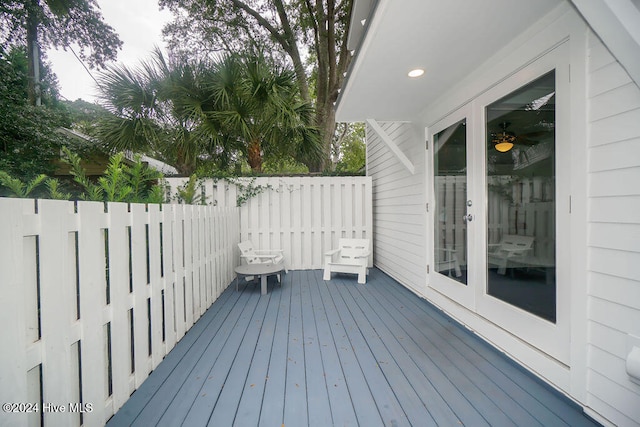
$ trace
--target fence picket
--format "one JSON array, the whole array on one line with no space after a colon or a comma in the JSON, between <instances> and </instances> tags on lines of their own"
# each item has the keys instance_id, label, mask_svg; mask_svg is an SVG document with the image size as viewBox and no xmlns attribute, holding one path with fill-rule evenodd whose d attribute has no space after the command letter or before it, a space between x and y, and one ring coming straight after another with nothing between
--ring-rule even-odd
<instances>
[{"instance_id":1,"label":"fence picket","mask_svg":"<svg viewBox=\"0 0 640 427\"><path fill-rule=\"evenodd\" d=\"M109 268L112 312L111 317L112 351L113 399L115 409L122 406L126 401L132 391L130 386L131 380L131 344L129 314L131 307L131 299L129 290L129 245L127 228L130 224L127 205L122 203L109 203L108 207L109 217Z\"/></svg>"},{"instance_id":2,"label":"fence picket","mask_svg":"<svg viewBox=\"0 0 640 427\"><path fill-rule=\"evenodd\" d=\"M193 322L232 280L238 240L238 209L221 209L208 206L152 205L145 209L145 205L110 203L78 202L75 214L73 202L46 200L38 201L0 198L0 239L3 243L0 256L0 319L6 325L17 325L3 330L0 351L0 383L13 385L0 389L0 396L4 402L26 402L65 405L65 412L41 411L28 418L22 414L0 413L0 425L69 425L82 425L102 426L122 405L175 344ZM194 284L203 288L188 296L187 314L180 310L176 282L185 278L185 273L199 277ZM91 404L92 410L82 414L72 411L69 404ZM215 256L209 233L217 228ZM187 219L184 235L182 231L182 219ZM151 356L148 346L151 336Z\"/></svg>"},{"instance_id":3,"label":"fence picket","mask_svg":"<svg viewBox=\"0 0 640 427\"><path fill-rule=\"evenodd\" d=\"M0 390L3 401L25 402L40 399L54 403L92 403L93 410L82 415L83 426L101 426L119 408L234 278L233 268L239 263L237 244L240 239L252 239L258 248L283 248L289 269L322 268L323 252L336 246L339 236L371 237L371 179L357 177L323 178L258 178L253 185L264 187L261 195L249 199L241 208L235 207L239 189L229 183L208 181L203 184L210 206L120 204L88 202L73 202L0 199L0 239L3 243L0 255L0 321L20 328L4 328L0 351L0 383L12 385L11 390ZM51 413L43 415L46 424L80 425L80 416L67 411L66 415ZM40 418L15 417L2 412L0 424L20 425L39 424ZM40 298L40 319L38 315L38 294Z\"/></svg>"},{"instance_id":4,"label":"fence picket","mask_svg":"<svg viewBox=\"0 0 640 427\"><path fill-rule=\"evenodd\" d=\"M323 253L336 246L340 237L372 238L372 181L370 177L263 177L254 179L243 178L243 186L252 183L253 187L262 190L258 195L250 198L240 207L239 240L251 240L257 249L283 249L289 269L323 268ZM237 197L240 193L237 186L221 180L216 182L211 180L204 183L208 203L219 206L235 206ZM183 179L172 178L167 180L168 185L173 188L182 183ZM370 265L373 265L373 254L370 259Z\"/></svg>"},{"instance_id":5,"label":"fence picket","mask_svg":"<svg viewBox=\"0 0 640 427\"><path fill-rule=\"evenodd\" d=\"M95 408L92 412L85 414L84 421L85 425L103 425L110 415L111 409L108 402L109 398L107 346L107 329L105 319L106 286L105 279L105 247L104 240L105 218L104 207L103 203L78 202L77 210L81 219L78 230L80 297L82 334L81 347L81 357L82 365L81 374L83 381L83 402L92 403ZM48 382L48 374L43 371L43 383ZM58 255L41 253L41 257L48 256L57 257ZM42 300L42 304L49 304L51 302ZM55 387L62 388L57 383Z\"/></svg>"}]
</instances>

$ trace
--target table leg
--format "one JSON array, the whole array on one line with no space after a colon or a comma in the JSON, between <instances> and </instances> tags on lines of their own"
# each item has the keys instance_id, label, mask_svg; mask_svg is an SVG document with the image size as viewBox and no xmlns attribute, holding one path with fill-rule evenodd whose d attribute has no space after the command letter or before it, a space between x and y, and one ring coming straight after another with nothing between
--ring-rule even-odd
<instances>
[{"instance_id":1,"label":"table leg","mask_svg":"<svg viewBox=\"0 0 640 427\"><path fill-rule=\"evenodd\" d=\"M267 276L268 275L264 274L260 276L261 286L261 295L266 295L267 293Z\"/></svg>"}]
</instances>

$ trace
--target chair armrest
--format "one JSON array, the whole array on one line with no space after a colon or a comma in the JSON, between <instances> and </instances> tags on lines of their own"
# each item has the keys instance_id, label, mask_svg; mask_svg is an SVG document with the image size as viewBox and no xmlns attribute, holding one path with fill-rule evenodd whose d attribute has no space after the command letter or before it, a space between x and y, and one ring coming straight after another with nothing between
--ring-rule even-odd
<instances>
[{"instance_id":1,"label":"chair armrest","mask_svg":"<svg viewBox=\"0 0 640 427\"><path fill-rule=\"evenodd\" d=\"M334 255L335 255L341 251L341 249L335 249L324 253L324 261L325 267L329 264L327 263L331 263Z\"/></svg>"},{"instance_id":2,"label":"chair armrest","mask_svg":"<svg viewBox=\"0 0 640 427\"><path fill-rule=\"evenodd\" d=\"M269 259L273 259L277 257L277 255L259 255L255 254L257 255L251 257L243 255L241 255L241 258L252 258Z\"/></svg>"},{"instance_id":3,"label":"chair armrest","mask_svg":"<svg viewBox=\"0 0 640 427\"><path fill-rule=\"evenodd\" d=\"M501 245L502 244L497 243L493 243L495 244L488 244L487 247L489 253L493 253L498 252Z\"/></svg>"},{"instance_id":4,"label":"chair armrest","mask_svg":"<svg viewBox=\"0 0 640 427\"><path fill-rule=\"evenodd\" d=\"M531 248L511 248L509 249L503 249L503 250L506 254L507 257L520 256L524 255L525 254L530 251L531 251Z\"/></svg>"},{"instance_id":5,"label":"chair armrest","mask_svg":"<svg viewBox=\"0 0 640 427\"><path fill-rule=\"evenodd\" d=\"M264 250L254 250L254 253L258 254L261 253L267 253L274 252L283 253L284 251L280 249L268 249Z\"/></svg>"}]
</instances>

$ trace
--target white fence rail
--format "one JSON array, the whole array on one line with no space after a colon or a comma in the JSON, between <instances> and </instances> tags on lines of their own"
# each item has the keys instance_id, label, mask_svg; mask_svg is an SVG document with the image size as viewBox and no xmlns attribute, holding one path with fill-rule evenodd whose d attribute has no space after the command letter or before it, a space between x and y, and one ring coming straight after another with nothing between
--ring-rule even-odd
<instances>
[{"instance_id":1,"label":"white fence rail","mask_svg":"<svg viewBox=\"0 0 640 427\"><path fill-rule=\"evenodd\" d=\"M323 253L336 246L340 237L372 239L372 177L271 177L254 179L245 178L239 181L246 187L251 186L262 190L255 196L246 198L246 202L240 208L240 226L241 240L251 240L257 249L282 249L289 269L317 269L323 266ZM239 196L244 200L247 190L225 181L208 180L202 183L201 191L206 197L206 202L219 206L235 206ZM167 179L174 194L177 187L184 184L186 179Z\"/></svg>"},{"instance_id":2,"label":"white fence rail","mask_svg":"<svg viewBox=\"0 0 640 427\"><path fill-rule=\"evenodd\" d=\"M296 178L259 178L252 183L263 190L237 209L236 198L245 196L245 190L229 183L208 181L203 184L209 205L149 205L0 198L0 403L16 403L0 411L0 426L55 425L102 426L127 400L195 322L233 280L233 268L239 262L237 244L241 240L251 239L257 247L283 249L290 269L322 268L322 253L335 246L339 237L372 238L371 177L301 177ZM181 183L171 179L174 190Z\"/></svg>"},{"instance_id":3,"label":"white fence rail","mask_svg":"<svg viewBox=\"0 0 640 427\"><path fill-rule=\"evenodd\" d=\"M101 426L117 411L184 334L232 281L237 260L237 244L240 233L237 208L181 205L150 205L110 203L56 201L0 198L0 402L22 404L2 408L0 425L23 426L30 425ZM39 401L49 406L38 406L38 412L23 413Z\"/></svg>"}]
</instances>

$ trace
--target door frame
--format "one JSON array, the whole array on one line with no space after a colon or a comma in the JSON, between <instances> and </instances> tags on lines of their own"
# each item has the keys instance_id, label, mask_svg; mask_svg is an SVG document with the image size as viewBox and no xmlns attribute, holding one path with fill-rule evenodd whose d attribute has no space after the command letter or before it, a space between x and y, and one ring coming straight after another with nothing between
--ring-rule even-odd
<instances>
[{"instance_id":1,"label":"door frame","mask_svg":"<svg viewBox=\"0 0 640 427\"><path fill-rule=\"evenodd\" d=\"M432 270L427 286L565 365L570 365L571 331L571 271L570 246L571 228L569 224L571 171L570 150L572 145L570 128L571 120L569 84L569 43L565 41L511 74L434 124L425 129L428 141L434 141L433 135L466 117L467 123L467 198L473 200L475 209L471 211L475 218L467 233L468 245L468 278L466 286ZM487 294L486 262L487 222L486 156L485 107L495 101L552 70L556 71L556 263L556 323L550 322ZM433 241L436 216L435 208L434 171L435 148L427 151L427 202L434 207L427 215L428 263L435 267Z\"/></svg>"},{"instance_id":2,"label":"door frame","mask_svg":"<svg viewBox=\"0 0 640 427\"><path fill-rule=\"evenodd\" d=\"M435 147L434 136L443 130L466 118L466 162L469 167L472 152L471 145L474 136L472 132L473 113L472 104L468 103L450 114L426 130L428 139L431 143L427 161L427 179L428 183L427 190L428 203L430 207L427 222L427 233L430 237L430 244L427 249L429 256L428 262L433 268L430 273L429 286L465 307L474 311L476 294L469 284L469 277L466 285L440 274L436 271L435 252L433 246L435 237L434 232L437 215L437 207L435 193L434 166ZM471 235L467 234L467 262L471 263L471 259L477 252L469 239ZM471 174L467 169L467 201L469 197L469 187L474 185L469 178ZM467 271L471 271L471 265Z\"/></svg>"},{"instance_id":3,"label":"door frame","mask_svg":"<svg viewBox=\"0 0 640 427\"><path fill-rule=\"evenodd\" d=\"M476 312L563 363L568 364L570 357L570 300L571 291L570 268L570 208L569 204L570 192L571 159L570 152L571 145L568 43L563 43L481 95L475 100L482 115L480 122L484 136L485 116L485 107L493 102L525 85L548 72L555 70L556 95L555 142L555 177L556 181L555 196L556 210L555 214L556 240L556 323L550 322L487 294L486 274L482 274L482 286L477 287ZM483 243L482 247L486 249L487 235L487 207L485 206L479 238ZM485 203L487 199L486 188L486 162L483 155L483 164L481 165Z\"/></svg>"}]
</instances>

